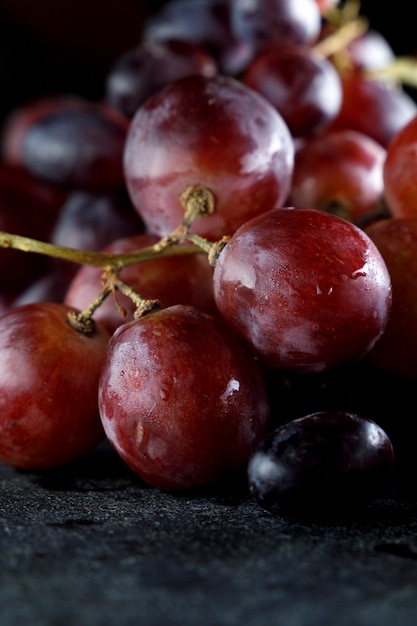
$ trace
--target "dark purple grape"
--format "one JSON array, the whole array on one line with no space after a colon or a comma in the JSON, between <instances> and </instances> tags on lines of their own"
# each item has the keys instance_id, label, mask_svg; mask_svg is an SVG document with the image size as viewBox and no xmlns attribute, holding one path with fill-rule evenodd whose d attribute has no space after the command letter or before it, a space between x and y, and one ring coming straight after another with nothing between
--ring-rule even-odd
<instances>
[{"instance_id":1,"label":"dark purple grape","mask_svg":"<svg viewBox=\"0 0 417 626\"><path fill-rule=\"evenodd\" d=\"M34 176L54 184L64 185L68 188L81 189L99 192L123 188L124 184L122 157L128 124L128 120L109 108L98 105L82 104L76 108L48 113L28 128L22 142L21 150L23 166Z\"/></svg>"},{"instance_id":2,"label":"dark purple grape","mask_svg":"<svg viewBox=\"0 0 417 626\"><path fill-rule=\"evenodd\" d=\"M108 74L106 82L106 97L111 106L130 119L139 106L151 95L166 85L177 80L193 74L211 76L217 72L217 67L213 58L203 47L189 41L168 40L164 41L144 43L126 51L115 63Z\"/></svg>"},{"instance_id":3,"label":"dark purple grape","mask_svg":"<svg viewBox=\"0 0 417 626\"><path fill-rule=\"evenodd\" d=\"M341 513L358 510L386 491L390 482L394 466L394 453L392 443L386 432L375 421L353 413L337 411L322 411L289 421L271 432L250 460L248 467L248 478L250 491L259 505L274 514L297 515L312 517L333 516Z\"/></svg>"},{"instance_id":4,"label":"dark purple grape","mask_svg":"<svg viewBox=\"0 0 417 626\"><path fill-rule=\"evenodd\" d=\"M98 193L80 190L69 191L62 205L48 238L49 242L55 245L82 250L100 251L115 239L135 235L144 231L143 223L134 209L124 189L111 192ZM49 260L46 270L38 279L30 283L27 287L17 298L15 304L45 300L56 301L62 301L70 282L80 267L77 264L57 258Z\"/></svg>"},{"instance_id":5,"label":"dark purple grape","mask_svg":"<svg viewBox=\"0 0 417 626\"><path fill-rule=\"evenodd\" d=\"M252 46L255 55L274 44L310 44L317 40L321 29L321 14L316 0L235 0L231 2L232 10L232 24L235 35Z\"/></svg>"},{"instance_id":6,"label":"dark purple grape","mask_svg":"<svg viewBox=\"0 0 417 626\"><path fill-rule=\"evenodd\" d=\"M94 193L80 190L69 193L66 200L62 206L50 236L51 243L72 248L98 251L117 238L138 234L144 230L143 224L124 190L116 193Z\"/></svg>"},{"instance_id":7,"label":"dark purple grape","mask_svg":"<svg viewBox=\"0 0 417 626\"><path fill-rule=\"evenodd\" d=\"M228 0L171 0L159 11L149 18L143 29L142 38L144 42L154 42L174 39L196 43L204 47L214 58L220 71L225 74L235 75L241 72L253 56L253 47L251 43L237 36L233 30L232 19L233 4Z\"/></svg>"}]
</instances>

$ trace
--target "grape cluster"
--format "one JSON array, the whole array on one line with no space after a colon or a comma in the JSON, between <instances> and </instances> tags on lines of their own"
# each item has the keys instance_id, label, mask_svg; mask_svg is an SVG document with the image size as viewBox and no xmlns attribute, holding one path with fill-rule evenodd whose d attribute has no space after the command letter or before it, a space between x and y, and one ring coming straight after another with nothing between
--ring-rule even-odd
<instances>
[{"instance_id":1,"label":"grape cluster","mask_svg":"<svg viewBox=\"0 0 417 626\"><path fill-rule=\"evenodd\" d=\"M394 474L394 447L389 424L357 399L345 376L390 376L412 383L417 377L417 347L415 283L417 279L417 104L403 85L417 74L412 59L398 61L383 34L371 29L355 3L332 0L169 0L146 21L136 47L125 51L110 67L99 102L71 93L49 94L18 105L2 123L0 173L0 305L0 461L27 471L52 470L89 453L106 438L133 472L152 487L177 492L211 489L243 480L259 505L276 514L326 514L363 507L387 488Z\"/></svg>"}]
</instances>

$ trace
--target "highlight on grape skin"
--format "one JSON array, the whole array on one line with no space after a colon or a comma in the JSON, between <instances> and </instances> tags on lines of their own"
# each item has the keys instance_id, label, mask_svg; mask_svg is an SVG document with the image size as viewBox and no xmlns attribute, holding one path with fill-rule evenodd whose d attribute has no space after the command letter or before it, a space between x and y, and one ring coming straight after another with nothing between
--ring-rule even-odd
<instances>
[{"instance_id":1,"label":"highlight on grape skin","mask_svg":"<svg viewBox=\"0 0 417 626\"><path fill-rule=\"evenodd\" d=\"M339 3L335 0L262 0L252 3L223 0L168 0L145 24L136 44L110 66L99 102L88 96L49 92L16 105L3 122L0 140L0 334L5 338L0 348L0 461L33 472L69 464L93 451L105 438L133 471L153 488L176 491L221 488L235 480L253 495L246 469L253 472L260 447L277 425L290 428L298 406L286 404L285 384L307 395L321 375L341 379L348 371L412 386L417 377L417 342L414 285L415 260L417 105L406 87L417 87L416 63L410 58L396 58L383 34L373 30L355 2ZM403 434L380 401L371 406L356 387L340 399L339 421L345 425L357 416L358 446L372 457L369 433L380 434L384 442L381 462L388 474L392 466L390 432L401 442ZM345 459L356 463L348 429L341 428L331 450L347 446ZM304 398L302 419L317 412L317 395ZM319 398L323 415L336 409L326 393ZM366 479L369 466L359 470L370 490L362 494L366 505L375 493ZM256 471L269 467L278 482L277 463L269 458ZM301 489L296 510L309 505L309 495ZM314 453L318 468L328 450ZM327 420L319 418L319 431L325 433ZM358 504L347 497L347 509ZM293 473L304 471L301 460ZM341 488L346 478L336 473ZM384 474L379 484L388 489ZM309 443L305 429L300 440Z\"/></svg>"}]
</instances>

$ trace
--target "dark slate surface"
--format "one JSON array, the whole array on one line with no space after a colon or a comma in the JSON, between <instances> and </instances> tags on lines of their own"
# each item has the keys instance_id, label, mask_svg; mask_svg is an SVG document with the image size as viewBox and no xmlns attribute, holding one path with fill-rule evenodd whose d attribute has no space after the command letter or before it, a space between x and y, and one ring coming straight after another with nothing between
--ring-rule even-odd
<instances>
[{"instance_id":1,"label":"dark slate surface","mask_svg":"<svg viewBox=\"0 0 417 626\"><path fill-rule=\"evenodd\" d=\"M145 485L126 469L106 443L86 459L62 470L37 474L21 472L0 465L0 623L4 626L73 626L139 625L144 626L259 626L265 624L292 626L393 626L415 626L417 622L417 496L410 489L402 490L397 486L354 518L334 522L306 522L275 517L262 510L245 491L192 497L162 493Z\"/></svg>"}]
</instances>

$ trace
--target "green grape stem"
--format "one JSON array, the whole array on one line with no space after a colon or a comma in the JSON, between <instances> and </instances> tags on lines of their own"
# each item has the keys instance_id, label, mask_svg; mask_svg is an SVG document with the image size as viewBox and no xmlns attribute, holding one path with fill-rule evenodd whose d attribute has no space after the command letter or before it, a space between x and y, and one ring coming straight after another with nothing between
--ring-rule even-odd
<instances>
[{"instance_id":1,"label":"green grape stem","mask_svg":"<svg viewBox=\"0 0 417 626\"><path fill-rule=\"evenodd\" d=\"M194 221L198 217L210 214L215 210L215 204L214 197L210 191L201 185L195 185L186 189L180 198L185 210L183 221L171 234L161 238L156 244L128 253L119 254L76 249L57 245L31 238L0 231L0 248L11 248L25 252L36 253L69 261L82 265L87 265L118 272L124 267L161 257L200 253L204 252L208 254L215 244L201 237L191 235L189 231Z\"/></svg>"},{"instance_id":2,"label":"green grape stem","mask_svg":"<svg viewBox=\"0 0 417 626\"><path fill-rule=\"evenodd\" d=\"M343 24L334 32L319 41L314 47L315 50L323 55L323 56L330 57L345 49L350 42L356 39L368 30L369 24L367 19L361 16Z\"/></svg>"},{"instance_id":3,"label":"green grape stem","mask_svg":"<svg viewBox=\"0 0 417 626\"><path fill-rule=\"evenodd\" d=\"M170 234L160 239L156 244L127 253L120 254L76 249L49 243L35 239L0 231L0 248L10 248L24 252L36 253L83 265L92 266L103 270L103 287L97 298L82 312L71 311L68 317L69 323L80 332L91 333L94 327L92 316L96 310L110 294L118 290L129 297L135 305L135 319L160 308L160 301L144 299L134 289L119 278L119 273L124 267L163 257L202 253L206 253L212 266L229 238L224 236L219 242L211 242L200 236L190 233L190 228L197 217L211 214L215 209L214 195L202 185L192 185L180 196L184 209L184 217L180 225Z\"/></svg>"},{"instance_id":4,"label":"green grape stem","mask_svg":"<svg viewBox=\"0 0 417 626\"><path fill-rule=\"evenodd\" d=\"M82 250L57 245L18 235L0 231L0 248L11 248L25 252L36 253L69 261L82 265L87 265L105 269L120 270L124 267L161 257L200 253L202 249L193 244L185 245L177 242L167 245L163 245L159 242L153 245L128 253L119 254Z\"/></svg>"}]
</instances>

